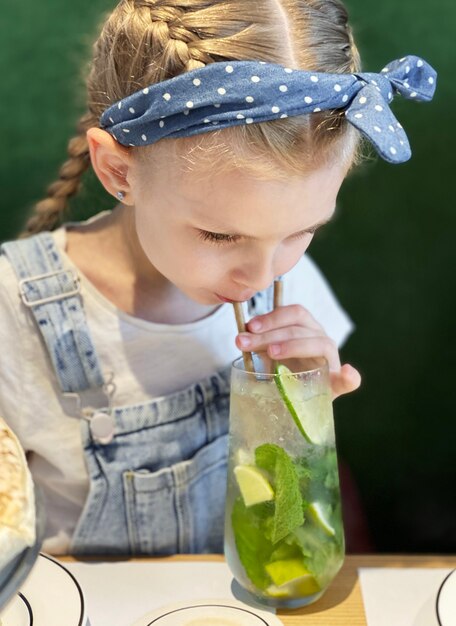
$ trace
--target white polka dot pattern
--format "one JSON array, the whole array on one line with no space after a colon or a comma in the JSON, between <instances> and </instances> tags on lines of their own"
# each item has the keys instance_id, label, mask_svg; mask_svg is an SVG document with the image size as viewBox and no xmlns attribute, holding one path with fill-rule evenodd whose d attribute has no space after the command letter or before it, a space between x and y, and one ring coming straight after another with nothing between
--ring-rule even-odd
<instances>
[{"instance_id":1,"label":"white polka dot pattern","mask_svg":"<svg viewBox=\"0 0 456 626\"><path fill-rule=\"evenodd\" d=\"M385 65L380 73L337 74L313 72L286 67L271 63L252 61L217 62L142 89L108 108L101 117L100 124L120 143L126 146L149 145L165 137L171 138L195 135L230 126L255 123L336 109L343 110L347 120L369 139L381 156L388 161L395 163L406 161L411 155L410 147L405 133L388 105L398 93L409 100L430 101L435 91L437 73L426 61L412 54Z\"/></svg>"}]
</instances>

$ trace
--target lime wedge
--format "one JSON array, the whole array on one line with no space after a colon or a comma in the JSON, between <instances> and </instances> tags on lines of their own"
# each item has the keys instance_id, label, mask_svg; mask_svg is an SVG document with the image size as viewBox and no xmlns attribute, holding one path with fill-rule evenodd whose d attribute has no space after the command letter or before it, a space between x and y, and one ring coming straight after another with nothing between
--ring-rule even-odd
<instances>
[{"instance_id":1,"label":"lime wedge","mask_svg":"<svg viewBox=\"0 0 456 626\"><path fill-rule=\"evenodd\" d=\"M269 596L279 598L293 598L312 595L320 592L320 587L314 576L310 573L300 559L296 558L272 562L266 565L265 568L274 583L265 590Z\"/></svg>"},{"instance_id":2,"label":"lime wedge","mask_svg":"<svg viewBox=\"0 0 456 626\"><path fill-rule=\"evenodd\" d=\"M307 511L312 521L319 527L329 536L335 536L336 532L334 528L330 523L328 519L329 517L329 512L328 507L323 507L325 506L318 502L312 502L307 509Z\"/></svg>"},{"instance_id":3,"label":"lime wedge","mask_svg":"<svg viewBox=\"0 0 456 626\"><path fill-rule=\"evenodd\" d=\"M289 411L299 430L309 443L320 445L329 442L332 430L332 414L330 400L326 394L322 394L308 398L303 397L303 383L294 376L292 372L285 365L278 363L275 369L275 381L282 397Z\"/></svg>"},{"instance_id":4,"label":"lime wedge","mask_svg":"<svg viewBox=\"0 0 456 626\"><path fill-rule=\"evenodd\" d=\"M265 590L268 596L276 598L295 598L313 595L321 591L319 584L313 576L309 574L310 575L305 575L280 586L275 585L271 585Z\"/></svg>"},{"instance_id":5,"label":"lime wedge","mask_svg":"<svg viewBox=\"0 0 456 626\"><path fill-rule=\"evenodd\" d=\"M292 558L288 559L274 561L265 565L266 570L275 585L280 586L300 578L311 575L308 569L307 569L300 558Z\"/></svg>"},{"instance_id":6,"label":"lime wedge","mask_svg":"<svg viewBox=\"0 0 456 626\"><path fill-rule=\"evenodd\" d=\"M234 468L234 472L245 506L249 507L256 504L274 499L274 492L271 485L267 479L259 469L250 465L239 465Z\"/></svg>"},{"instance_id":7,"label":"lime wedge","mask_svg":"<svg viewBox=\"0 0 456 626\"><path fill-rule=\"evenodd\" d=\"M264 566L266 570L274 583L265 590L269 596L279 598L293 598L312 595L320 591L320 586L312 574L303 563L301 559L296 558L274 561Z\"/></svg>"},{"instance_id":8,"label":"lime wedge","mask_svg":"<svg viewBox=\"0 0 456 626\"><path fill-rule=\"evenodd\" d=\"M312 575L308 575L296 580L292 582L291 586L292 588L292 592L294 596L305 596L312 595L320 591L320 587L317 581Z\"/></svg>"}]
</instances>

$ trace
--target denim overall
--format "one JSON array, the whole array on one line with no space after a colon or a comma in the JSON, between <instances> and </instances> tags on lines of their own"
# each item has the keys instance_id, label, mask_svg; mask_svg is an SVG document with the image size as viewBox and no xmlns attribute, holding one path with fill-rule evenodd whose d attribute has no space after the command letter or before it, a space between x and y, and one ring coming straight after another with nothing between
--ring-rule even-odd
<instances>
[{"instance_id":1,"label":"denim overall","mask_svg":"<svg viewBox=\"0 0 456 626\"><path fill-rule=\"evenodd\" d=\"M95 437L91 424L92 413L80 420L83 449L90 480L89 494L74 534L70 551L77 555L161 555L177 553L223 552L223 541L229 402L229 367L180 391L136 405L117 407L107 406L100 411L114 421L115 435L109 443ZM78 276L74 270L66 268L51 234L44 232L27 239L6 243L0 248L12 265L19 281L20 296L33 315L46 345L62 392L75 394L90 388L105 391L110 387L103 375L85 318ZM270 311L271 293L267 291L257 294L250 304L249 315Z\"/></svg>"}]
</instances>

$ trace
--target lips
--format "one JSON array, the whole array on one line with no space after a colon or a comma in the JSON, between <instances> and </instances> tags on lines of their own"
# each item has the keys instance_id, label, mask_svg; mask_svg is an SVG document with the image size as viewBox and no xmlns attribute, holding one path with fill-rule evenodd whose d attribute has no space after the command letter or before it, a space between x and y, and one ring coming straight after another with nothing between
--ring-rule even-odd
<instances>
[{"instance_id":1,"label":"lips","mask_svg":"<svg viewBox=\"0 0 456 626\"><path fill-rule=\"evenodd\" d=\"M255 293L250 293L239 296L235 298L229 298L216 293L215 295L221 300L224 302L230 303L239 302L243 302L249 300L254 294Z\"/></svg>"},{"instance_id":2,"label":"lips","mask_svg":"<svg viewBox=\"0 0 456 626\"><path fill-rule=\"evenodd\" d=\"M234 301L224 297L216 293L217 298L224 302L231 303L235 302Z\"/></svg>"}]
</instances>

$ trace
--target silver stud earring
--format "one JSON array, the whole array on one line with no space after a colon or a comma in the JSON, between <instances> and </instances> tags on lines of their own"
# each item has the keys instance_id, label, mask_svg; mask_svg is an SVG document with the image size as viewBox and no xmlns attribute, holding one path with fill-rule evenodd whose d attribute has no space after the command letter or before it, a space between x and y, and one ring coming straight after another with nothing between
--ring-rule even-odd
<instances>
[{"instance_id":1,"label":"silver stud earring","mask_svg":"<svg viewBox=\"0 0 456 626\"><path fill-rule=\"evenodd\" d=\"M119 200L122 201L125 199L125 193L121 191L118 191L116 195Z\"/></svg>"}]
</instances>

